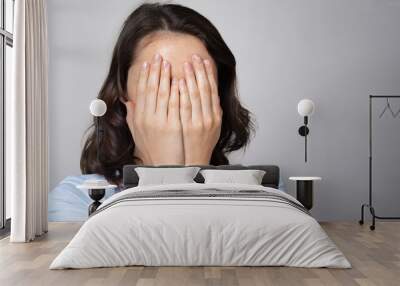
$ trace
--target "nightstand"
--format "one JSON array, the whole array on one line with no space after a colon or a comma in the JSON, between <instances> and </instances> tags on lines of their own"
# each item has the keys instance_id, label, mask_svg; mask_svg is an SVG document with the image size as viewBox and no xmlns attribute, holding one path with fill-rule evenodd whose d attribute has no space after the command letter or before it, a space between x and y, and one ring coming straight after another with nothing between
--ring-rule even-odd
<instances>
[{"instance_id":1,"label":"nightstand","mask_svg":"<svg viewBox=\"0 0 400 286\"><path fill-rule=\"evenodd\" d=\"M100 200L104 197L105 193L105 190L111 188L115 188L118 186L110 184L105 180L101 179L89 179L85 181L84 181L82 185L80 185L76 186L80 189L87 189L89 197L94 201L90 206L89 204L88 213L89 217L91 214L97 210L97 209L101 204Z\"/></svg>"},{"instance_id":2,"label":"nightstand","mask_svg":"<svg viewBox=\"0 0 400 286\"><path fill-rule=\"evenodd\" d=\"M289 180L296 181L296 196L297 200L303 204L305 208L309 209L308 210L312 209L313 205L313 182L319 180L321 180L321 177L290 177Z\"/></svg>"}]
</instances>

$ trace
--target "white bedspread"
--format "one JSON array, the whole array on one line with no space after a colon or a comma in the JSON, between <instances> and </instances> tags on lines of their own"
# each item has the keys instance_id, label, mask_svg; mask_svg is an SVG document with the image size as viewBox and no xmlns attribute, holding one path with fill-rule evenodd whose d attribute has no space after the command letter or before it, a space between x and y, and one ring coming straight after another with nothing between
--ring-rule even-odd
<instances>
[{"instance_id":1,"label":"white bedspread","mask_svg":"<svg viewBox=\"0 0 400 286\"><path fill-rule=\"evenodd\" d=\"M103 267L135 265L156 266L192 266L196 265L233 266L282 266L350 268L350 264L341 252L330 239L314 218L293 205L283 202L287 200L299 204L292 196L272 188L251 185L215 184L193 184L162 185L137 187L125 190L105 200L96 213L85 222L71 241L50 265L50 269ZM242 191L262 191L271 196L271 200L260 197L210 196L206 197L186 196L139 198L128 199L130 194L136 195L140 192L152 192L173 190L207 192L207 188L223 192Z\"/></svg>"}]
</instances>

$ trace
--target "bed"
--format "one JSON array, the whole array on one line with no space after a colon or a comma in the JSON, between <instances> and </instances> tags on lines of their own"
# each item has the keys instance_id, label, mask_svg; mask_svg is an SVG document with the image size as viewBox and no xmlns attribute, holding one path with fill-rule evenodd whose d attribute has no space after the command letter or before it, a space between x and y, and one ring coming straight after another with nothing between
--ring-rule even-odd
<instances>
[{"instance_id":1,"label":"bed","mask_svg":"<svg viewBox=\"0 0 400 286\"><path fill-rule=\"evenodd\" d=\"M202 166L202 168L243 169L255 169L266 170L260 185L229 183L203 183L201 175L197 175L193 183L146 185L138 185L139 178L134 165L124 166L124 190L107 198L82 226L72 240L52 262L50 269L113 267L134 265L155 266L277 266L351 268L350 263L323 230L318 223L298 201L288 194L278 190L279 178L279 168L275 166L224 166L212 167Z\"/></svg>"}]
</instances>

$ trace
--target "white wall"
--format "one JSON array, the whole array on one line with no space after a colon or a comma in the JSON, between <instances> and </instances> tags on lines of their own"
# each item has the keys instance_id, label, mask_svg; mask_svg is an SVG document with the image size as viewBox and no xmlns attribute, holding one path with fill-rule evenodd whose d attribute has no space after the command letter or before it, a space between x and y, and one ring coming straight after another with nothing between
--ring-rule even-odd
<instances>
[{"instance_id":1,"label":"white wall","mask_svg":"<svg viewBox=\"0 0 400 286\"><path fill-rule=\"evenodd\" d=\"M293 175L319 175L324 179L316 185L314 214L319 220L352 219L358 218L360 204L367 199L368 175L368 95L372 93L400 94L400 2L388 0L348 0L326 1L315 0L267 1L199 1L176 1L195 9L210 19L216 26L235 55L238 63L239 88L242 101L256 116L258 125L256 136L245 153L232 155L232 162L275 164L279 165L289 192L294 194L294 184L286 179ZM50 186L54 186L67 175L80 174L79 163L83 132L89 124L88 104L96 97L108 69L114 44L123 20L141 2L129 0L112 1L102 0L50 0L48 4L50 64L49 106L50 112ZM382 119L374 135L376 142L376 167L377 207L380 215L399 214L400 192L396 189L399 172L400 117L396 120ZM316 103L316 111L311 119L311 136L309 142L309 163L304 163L303 138L296 133L302 121L296 111L297 102L303 98L310 98ZM375 117L384 106L383 102L376 107ZM400 108L400 100L392 102L396 108Z\"/></svg>"}]
</instances>

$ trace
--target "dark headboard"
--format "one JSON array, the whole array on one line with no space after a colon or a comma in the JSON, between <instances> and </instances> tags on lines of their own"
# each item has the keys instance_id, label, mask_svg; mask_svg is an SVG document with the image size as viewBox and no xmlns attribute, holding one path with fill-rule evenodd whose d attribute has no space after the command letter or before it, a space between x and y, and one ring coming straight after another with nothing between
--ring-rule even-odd
<instances>
[{"instance_id":1,"label":"dark headboard","mask_svg":"<svg viewBox=\"0 0 400 286\"><path fill-rule=\"evenodd\" d=\"M267 187L278 188L279 184L279 178L280 176L279 171L279 167L274 165L251 165L247 166L241 165L234 165L204 166L198 165L202 169L223 169L230 170L251 169L262 170L267 171L262 180L262 185ZM125 189L137 186L138 185L139 177L134 169L140 165L125 165L123 168L123 188ZM203 183L204 179L200 173L198 173L194 180L199 183ZM172 168L177 167L181 167L183 166L169 165L159 166L162 167L168 167ZM140 166L143 167L156 167L154 166Z\"/></svg>"}]
</instances>

